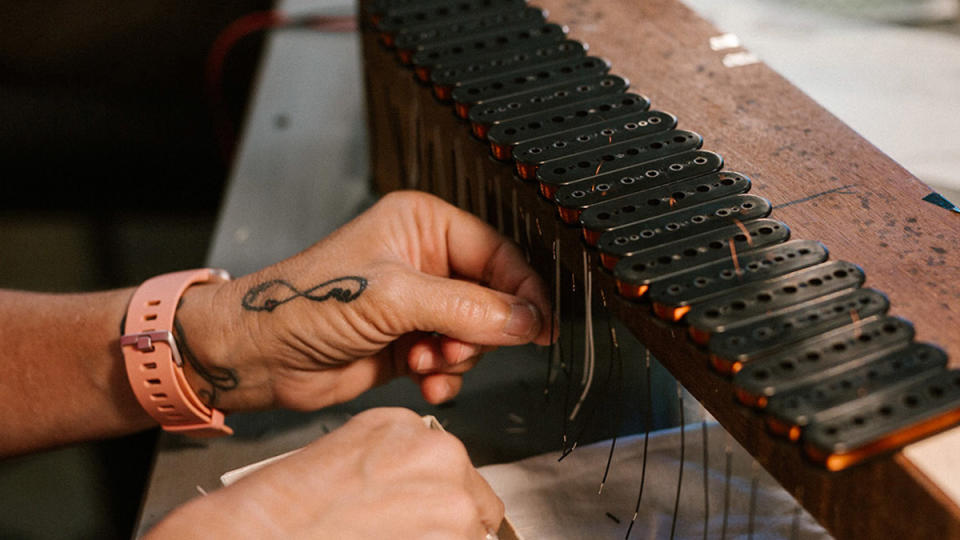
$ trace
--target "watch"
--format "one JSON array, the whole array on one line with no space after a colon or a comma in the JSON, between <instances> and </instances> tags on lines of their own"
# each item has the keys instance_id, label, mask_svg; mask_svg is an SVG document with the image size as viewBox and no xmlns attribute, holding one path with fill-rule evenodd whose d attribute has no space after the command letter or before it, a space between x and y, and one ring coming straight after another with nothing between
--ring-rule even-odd
<instances>
[{"instance_id":1,"label":"watch","mask_svg":"<svg viewBox=\"0 0 960 540\"><path fill-rule=\"evenodd\" d=\"M231 277L222 269L197 269L160 275L147 280L135 292L129 304L120 343L129 382L140 405L167 431L202 437L210 437L232 434L232 429L224 424L224 414L219 410L206 406L187 382L180 353L173 335L175 313L182 295L187 288L196 283L214 283L228 281Z\"/></svg>"}]
</instances>

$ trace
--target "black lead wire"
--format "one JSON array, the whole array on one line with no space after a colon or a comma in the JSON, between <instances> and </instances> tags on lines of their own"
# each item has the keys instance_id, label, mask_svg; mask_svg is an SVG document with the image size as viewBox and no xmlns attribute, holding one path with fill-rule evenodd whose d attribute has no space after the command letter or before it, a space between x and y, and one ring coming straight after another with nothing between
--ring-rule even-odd
<instances>
[{"instance_id":1,"label":"black lead wire","mask_svg":"<svg viewBox=\"0 0 960 540\"><path fill-rule=\"evenodd\" d=\"M675 537L676 526L678 517L685 458L685 427L684 412L683 391L678 382L677 392L678 394L680 429L680 454L677 487L672 519L670 536L671 540Z\"/></svg>"},{"instance_id":2,"label":"black lead wire","mask_svg":"<svg viewBox=\"0 0 960 540\"><path fill-rule=\"evenodd\" d=\"M550 341L548 345L547 354L547 366L546 379L543 392L545 401L549 403L549 390L553 373L554 355L559 345L559 339L556 335L556 323L557 319L560 315L560 307L558 304L560 282L559 277L557 245L557 240L554 240L551 249L552 257L554 264L554 268L551 274L551 292L550 305L551 311L550 315L549 330Z\"/></svg>"},{"instance_id":3,"label":"black lead wire","mask_svg":"<svg viewBox=\"0 0 960 540\"><path fill-rule=\"evenodd\" d=\"M726 538L726 534L729 514L730 492L732 469L732 448L728 445L725 449L725 482L723 506L723 515L720 538L723 540Z\"/></svg>"},{"instance_id":4,"label":"black lead wire","mask_svg":"<svg viewBox=\"0 0 960 540\"><path fill-rule=\"evenodd\" d=\"M566 457L574 448L568 448L568 431L569 427L568 412L573 381L575 337L576 311L576 276L570 271L571 281L571 286L569 298L570 311L568 329L567 333L569 336L568 351L569 357L564 367L562 360L561 367L566 376L566 386L564 398L563 409L562 447L560 460ZM563 350L561 349L560 354L563 360Z\"/></svg>"},{"instance_id":5,"label":"black lead wire","mask_svg":"<svg viewBox=\"0 0 960 540\"><path fill-rule=\"evenodd\" d=\"M604 308L606 323L610 337L611 345L617 360L617 389L615 406L616 410L616 414L614 422L615 428L603 475L599 489L598 494L602 493L603 488L608 477L618 437L621 427L622 418L621 413L622 409L623 385L623 361L615 330L612 323L612 318L607 309L606 297L601 289L601 301Z\"/></svg>"},{"instance_id":6,"label":"black lead wire","mask_svg":"<svg viewBox=\"0 0 960 540\"><path fill-rule=\"evenodd\" d=\"M800 520L802 513L802 509L798 504L794 509L791 530L791 540L799 540L800 536Z\"/></svg>"},{"instance_id":7,"label":"black lead wire","mask_svg":"<svg viewBox=\"0 0 960 540\"><path fill-rule=\"evenodd\" d=\"M756 501L757 490L759 482L759 479L754 470L754 473L751 482L751 489L749 502L748 523L748 534L747 536L748 540L753 540L755 523ZM756 462L754 462L754 469L756 466Z\"/></svg>"},{"instance_id":8,"label":"black lead wire","mask_svg":"<svg viewBox=\"0 0 960 540\"><path fill-rule=\"evenodd\" d=\"M703 443L703 476L704 498L704 523L703 538L706 540L708 537L710 512L709 501L709 490L708 486L709 476L709 451L708 428L706 417L704 417L701 422ZM707 413L704 410L704 416Z\"/></svg>"},{"instance_id":9,"label":"black lead wire","mask_svg":"<svg viewBox=\"0 0 960 540\"><path fill-rule=\"evenodd\" d=\"M632 529L637 519L644 491L648 453L649 434L651 429L652 420L651 365L649 349L645 348L645 387L646 385L645 400L644 441L640 485L634 513L625 535L625 540L629 540Z\"/></svg>"}]
</instances>

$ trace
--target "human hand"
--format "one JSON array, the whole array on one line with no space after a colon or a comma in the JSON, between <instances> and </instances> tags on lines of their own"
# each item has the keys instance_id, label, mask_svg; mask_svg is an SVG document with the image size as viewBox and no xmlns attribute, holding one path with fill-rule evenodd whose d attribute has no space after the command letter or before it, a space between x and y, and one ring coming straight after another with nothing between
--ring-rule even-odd
<instances>
[{"instance_id":1,"label":"human hand","mask_svg":"<svg viewBox=\"0 0 960 540\"><path fill-rule=\"evenodd\" d=\"M543 323L550 312L542 282L526 262L519 249L474 216L429 195L413 192L388 194L374 207L306 251L258 272L224 284L193 286L187 292L177 315L179 343L189 362L187 373L192 386L211 404L228 411L281 407L308 410L350 400L366 390L399 375L410 375L417 381L426 400L436 404L454 397L462 386L462 374L474 366L481 354L497 346L549 342L550 325Z\"/></svg>"},{"instance_id":2,"label":"human hand","mask_svg":"<svg viewBox=\"0 0 960 540\"><path fill-rule=\"evenodd\" d=\"M397 538L484 538L487 532L497 531L505 510L501 501L473 467L461 443L450 434L428 429L417 415L406 409L373 409L357 415L340 428L319 439L301 451L254 472L233 484L179 508L150 532L148 538Z\"/></svg>"}]
</instances>

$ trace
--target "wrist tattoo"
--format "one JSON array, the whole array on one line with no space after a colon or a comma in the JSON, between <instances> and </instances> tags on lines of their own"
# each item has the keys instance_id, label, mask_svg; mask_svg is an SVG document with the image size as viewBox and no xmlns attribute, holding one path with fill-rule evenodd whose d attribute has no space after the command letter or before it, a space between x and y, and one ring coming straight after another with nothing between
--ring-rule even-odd
<instances>
[{"instance_id":1,"label":"wrist tattoo","mask_svg":"<svg viewBox=\"0 0 960 540\"><path fill-rule=\"evenodd\" d=\"M359 297L366 288L368 283L365 278L356 276L344 276L321 283L305 290L301 291L285 280L280 279L263 282L249 289L242 299L242 307L249 311L264 311L271 312L281 305L301 297L314 302L322 302L332 298L340 303L349 303Z\"/></svg>"},{"instance_id":2,"label":"wrist tattoo","mask_svg":"<svg viewBox=\"0 0 960 540\"><path fill-rule=\"evenodd\" d=\"M208 367L201 364L191 349L186 338L183 328L179 321L175 318L173 323L174 329L174 338L176 342L181 356L197 373L203 380L210 384L210 389L194 389L198 397L209 407L214 407L217 403L219 392L232 390L238 386L239 380L235 370L222 367Z\"/></svg>"}]
</instances>

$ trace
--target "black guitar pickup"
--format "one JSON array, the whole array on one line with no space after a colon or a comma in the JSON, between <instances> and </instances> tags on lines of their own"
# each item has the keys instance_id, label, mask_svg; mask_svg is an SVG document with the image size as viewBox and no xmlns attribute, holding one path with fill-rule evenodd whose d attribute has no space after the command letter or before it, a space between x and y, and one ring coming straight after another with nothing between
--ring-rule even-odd
<instances>
[{"instance_id":1,"label":"black guitar pickup","mask_svg":"<svg viewBox=\"0 0 960 540\"><path fill-rule=\"evenodd\" d=\"M481 106L490 101L510 97L537 89L548 89L564 85L572 79L605 75L610 67L609 62L599 57L588 56L583 58L559 60L555 62L503 73L464 85L454 90L451 96L454 103L455 111L460 118L467 119L471 107Z\"/></svg>"},{"instance_id":2,"label":"black guitar pickup","mask_svg":"<svg viewBox=\"0 0 960 540\"><path fill-rule=\"evenodd\" d=\"M588 46L570 39L548 43L530 50L515 50L506 54L493 56L485 55L478 59L437 67L431 73L431 80L434 95L441 101L450 100L453 91L456 87L509 70L514 70L557 60L584 57Z\"/></svg>"},{"instance_id":3,"label":"black guitar pickup","mask_svg":"<svg viewBox=\"0 0 960 540\"><path fill-rule=\"evenodd\" d=\"M652 284L666 278L715 261L730 257L731 253L766 247L787 241L790 234L789 228L783 223L773 219L763 218L750 221L742 224L746 231L736 225L725 226L710 232L692 237L621 259L600 257L604 265L614 271L618 292L628 299L641 299Z\"/></svg>"},{"instance_id":4,"label":"black guitar pickup","mask_svg":"<svg viewBox=\"0 0 960 540\"><path fill-rule=\"evenodd\" d=\"M885 316L877 319L843 327L792 345L785 351L745 364L733 379L735 394L740 401L750 407L765 408L771 398L823 383L833 377L841 376L892 352L906 347L913 338L914 330L910 323L900 318Z\"/></svg>"},{"instance_id":5,"label":"black guitar pickup","mask_svg":"<svg viewBox=\"0 0 960 540\"><path fill-rule=\"evenodd\" d=\"M677 122L676 117L668 113L657 111L645 111L636 115L625 117L587 126L581 129L564 132L548 137L526 142L515 147L513 154L518 174L523 180L534 180L539 167L545 163L592 151L597 149L673 129Z\"/></svg>"},{"instance_id":6,"label":"black guitar pickup","mask_svg":"<svg viewBox=\"0 0 960 540\"><path fill-rule=\"evenodd\" d=\"M395 36L405 28L409 27L455 20L479 11L519 9L527 4L524 0L460 0L456 2L450 2L446 0L430 0L432 1L414 2L404 5L391 6L385 9L383 13L373 15L372 20L380 35L381 41L388 47L393 47Z\"/></svg>"},{"instance_id":7,"label":"black guitar pickup","mask_svg":"<svg viewBox=\"0 0 960 540\"><path fill-rule=\"evenodd\" d=\"M495 9L503 10L516 9L526 5L525 0L460 0L456 2L450 2L446 0L431 0L427 1L403 3L387 7L379 14L371 14L371 20L380 34L381 41L388 47L392 47L394 43L394 37L406 27L417 26L451 20L466 16L474 12Z\"/></svg>"},{"instance_id":8,"label":"black guitar pickup","mask_svg":"<svg viewBox=\"0 0 960 540\"><path fill-rule=\"evenodd\" d=\"M735 258L721 260L666 279L652 286L648 293L654 312L658 317L672 322L680 320L695 304L732 292L746 285L788 273L824 262L828 256L827 248L817 241L805 240L794 240L786 243L741 253Z\"/></svg>"},{"instance_id":9,"label":"black guitar pickup","mask_svg":"<svg viewBox=\"0 0 960 540\"><path fill-rule=\"evenodd\" d=\"M730 374L738 372L745 363L770 354L790 344L822 334L833 329L884 315L889 308L889 303L884 294L869 288L846 291L779 311L753 323L735 328L727 332L711 336L707 345L711 364L719 373Z\"/></svg>"},{"instance_id":10,"label":"black guitar pickup","mask_svg":"<svg viewBox=\"0 0 960 540\"><path fill-rule=\"evenodd\" d=\"M805 451L809 457L829 470L836 471L858 464L869 458L895 449L953 426L960 420L960 370L946 370L932 373L910 385L893 387L887 390L873 393L839 407L836 415L810 426L804 431Z\"/></svg>"},{"instance_id":11,"label":"black guitar pickup","mask_svg":"<svg viewBox=\"0 0 960 540\"><path fill-rule=\"evenodd\" d=\"M911 343L905 348L885 355L876 360L843 375L829 379L822 383L769 399L765 412L767 416L766 422L770 431L794 441L799 440L803 429L812 423L823 423L840 412L843 406L864 396L894 387L909 385L919 378L925 377L932 371L942 371L947 365L947 356L940 348L924 343Z\"/></svg>"},{"instance_id":12,"label":"black guitar pickup","mask_svg":"<svg viewBox=\"0 0 960 540\"><path fill-rule=\"evenodd\" d=\"M499 115L489 115L488 120L492 125L487 135L491 145L491 151L495 158L504 161L512 160L512 151L515 146L525 142L549 136L577 128L642 113L648 109L650 102L646 97L633 93L621 94L626 88L625 80L617 92L604 92L573 102L564 99L562 103L554 99L542 100L538 102L523 104L523 114L509 119Z\"/></svg>"},{"instance_id":13,"label":"black guitar pickup","mask_svg":"<svg viewBox=\"0 0 960 540\"><path fill-rule=\"evenodd\" d=\"M722 333L736 327L745 325L767 317L768 313L846 289L860 288L865 278L863 271L855 264L843 261L825 263L750 285L733 293L716 298L692 307L685 317L692 339L703 346L708 342L711 335Z\"/></svg>"},{"instance_id":14,"label":"black guitar pickup","mask_svg":"<svg viewBox=\"0 0 960 540\"><path fill-rule=\"evenodd\" d=\"M405 27L394 36L393 44L396 48L400 61L405 64L411 63L413 54L433 43L459 39L466 35L471 35L518 25L526 25L541 24L545 22L545 15L541 9L532 7L520 7L516 9L500 9L476 11L467 16L449 20Z\"/></svg>"},{"instance_id":15,"label":"black guitar pickup","mask_svg":"<svg viewBox=\"0 0 960 540\"><path fill-rule=\"evenodd\" d=\"M595 246L601 234L630 224L634 222L724 197L747 192L751 186L750 178L736 172L723 171L711 174L652 188L644 189L617 199L583 208L572 209L579 212L579 221L583 229L584 240L590 245Z\"/></svg>"},{"instance_id":16,"label":"black guitar pickup","mask_svg":"<svg viewBox=\"0 0 960 540\"><path fill-rule=\"evenodd\" d=\"M543 183L539 185L541 193L558 205L558 211L565 222L577 223L581 211L593 205L625 196L636 192L719 171L723 165L722 157L712 152L701 150L697 150L666 157L618 171L605 173L560 187Z\"/></svg>"},{"instance_id":17,"label":"black guitar pickup","mask_svg":"<svg viewBox=\"0 0 960 540\"><path fill-rule=\"evenodd\" d=\"M460 61L473 55L487 54L497 55L517 49L528 50L548 43L565 39L567 28L550 22L475 35L455 41L433 44L414 54L410 60L420 82L429 83L431 72L435 67Z\"/></svg>"},{"instance_id":18,"label":"black guitar pickup","mask_svg":"<svg viewBox=\"0 0 960 540\"><path fill-rule=\"evenodd\" d=\"M601 253L620 258L632 255L670 242L674 242L728 225L768 216L771 210L771 204L764 198L747 194L741 194L720 199L647 219L603 234L597 242L597 248Z\"/></svg>"},{"instance_id":19,"label":"black guitar pickup","mask_svg":"<svg viewBox=\"0 0 960 540\"><path fill-rule=\"evenodd\" d=\"M698 149L704 141L699 134L684 130L672 130L667 132L655 134L604 147L578 155L552 161L549 165L538 169L537 178L541 185L548 185L555 188L609 172L618 171L663 157Z\"/></svg>"},{"instance_id":20,"label":"black guitar pickup","mask_svg":"<svg viewBox=\"0 0 960 540\"><path fill-rule=\"evenodd\" d=\"M468 115L472 131L480 140L486 140L487 131L501 122L523 117L553 108L557 108L586 101L600 96L623 93L629 85L628 81L618 76L608 74L604 76L573 80L561 87L532 91L511 97L488 102L482 106L471 107Z\"/></svg>"}]
</instances>

